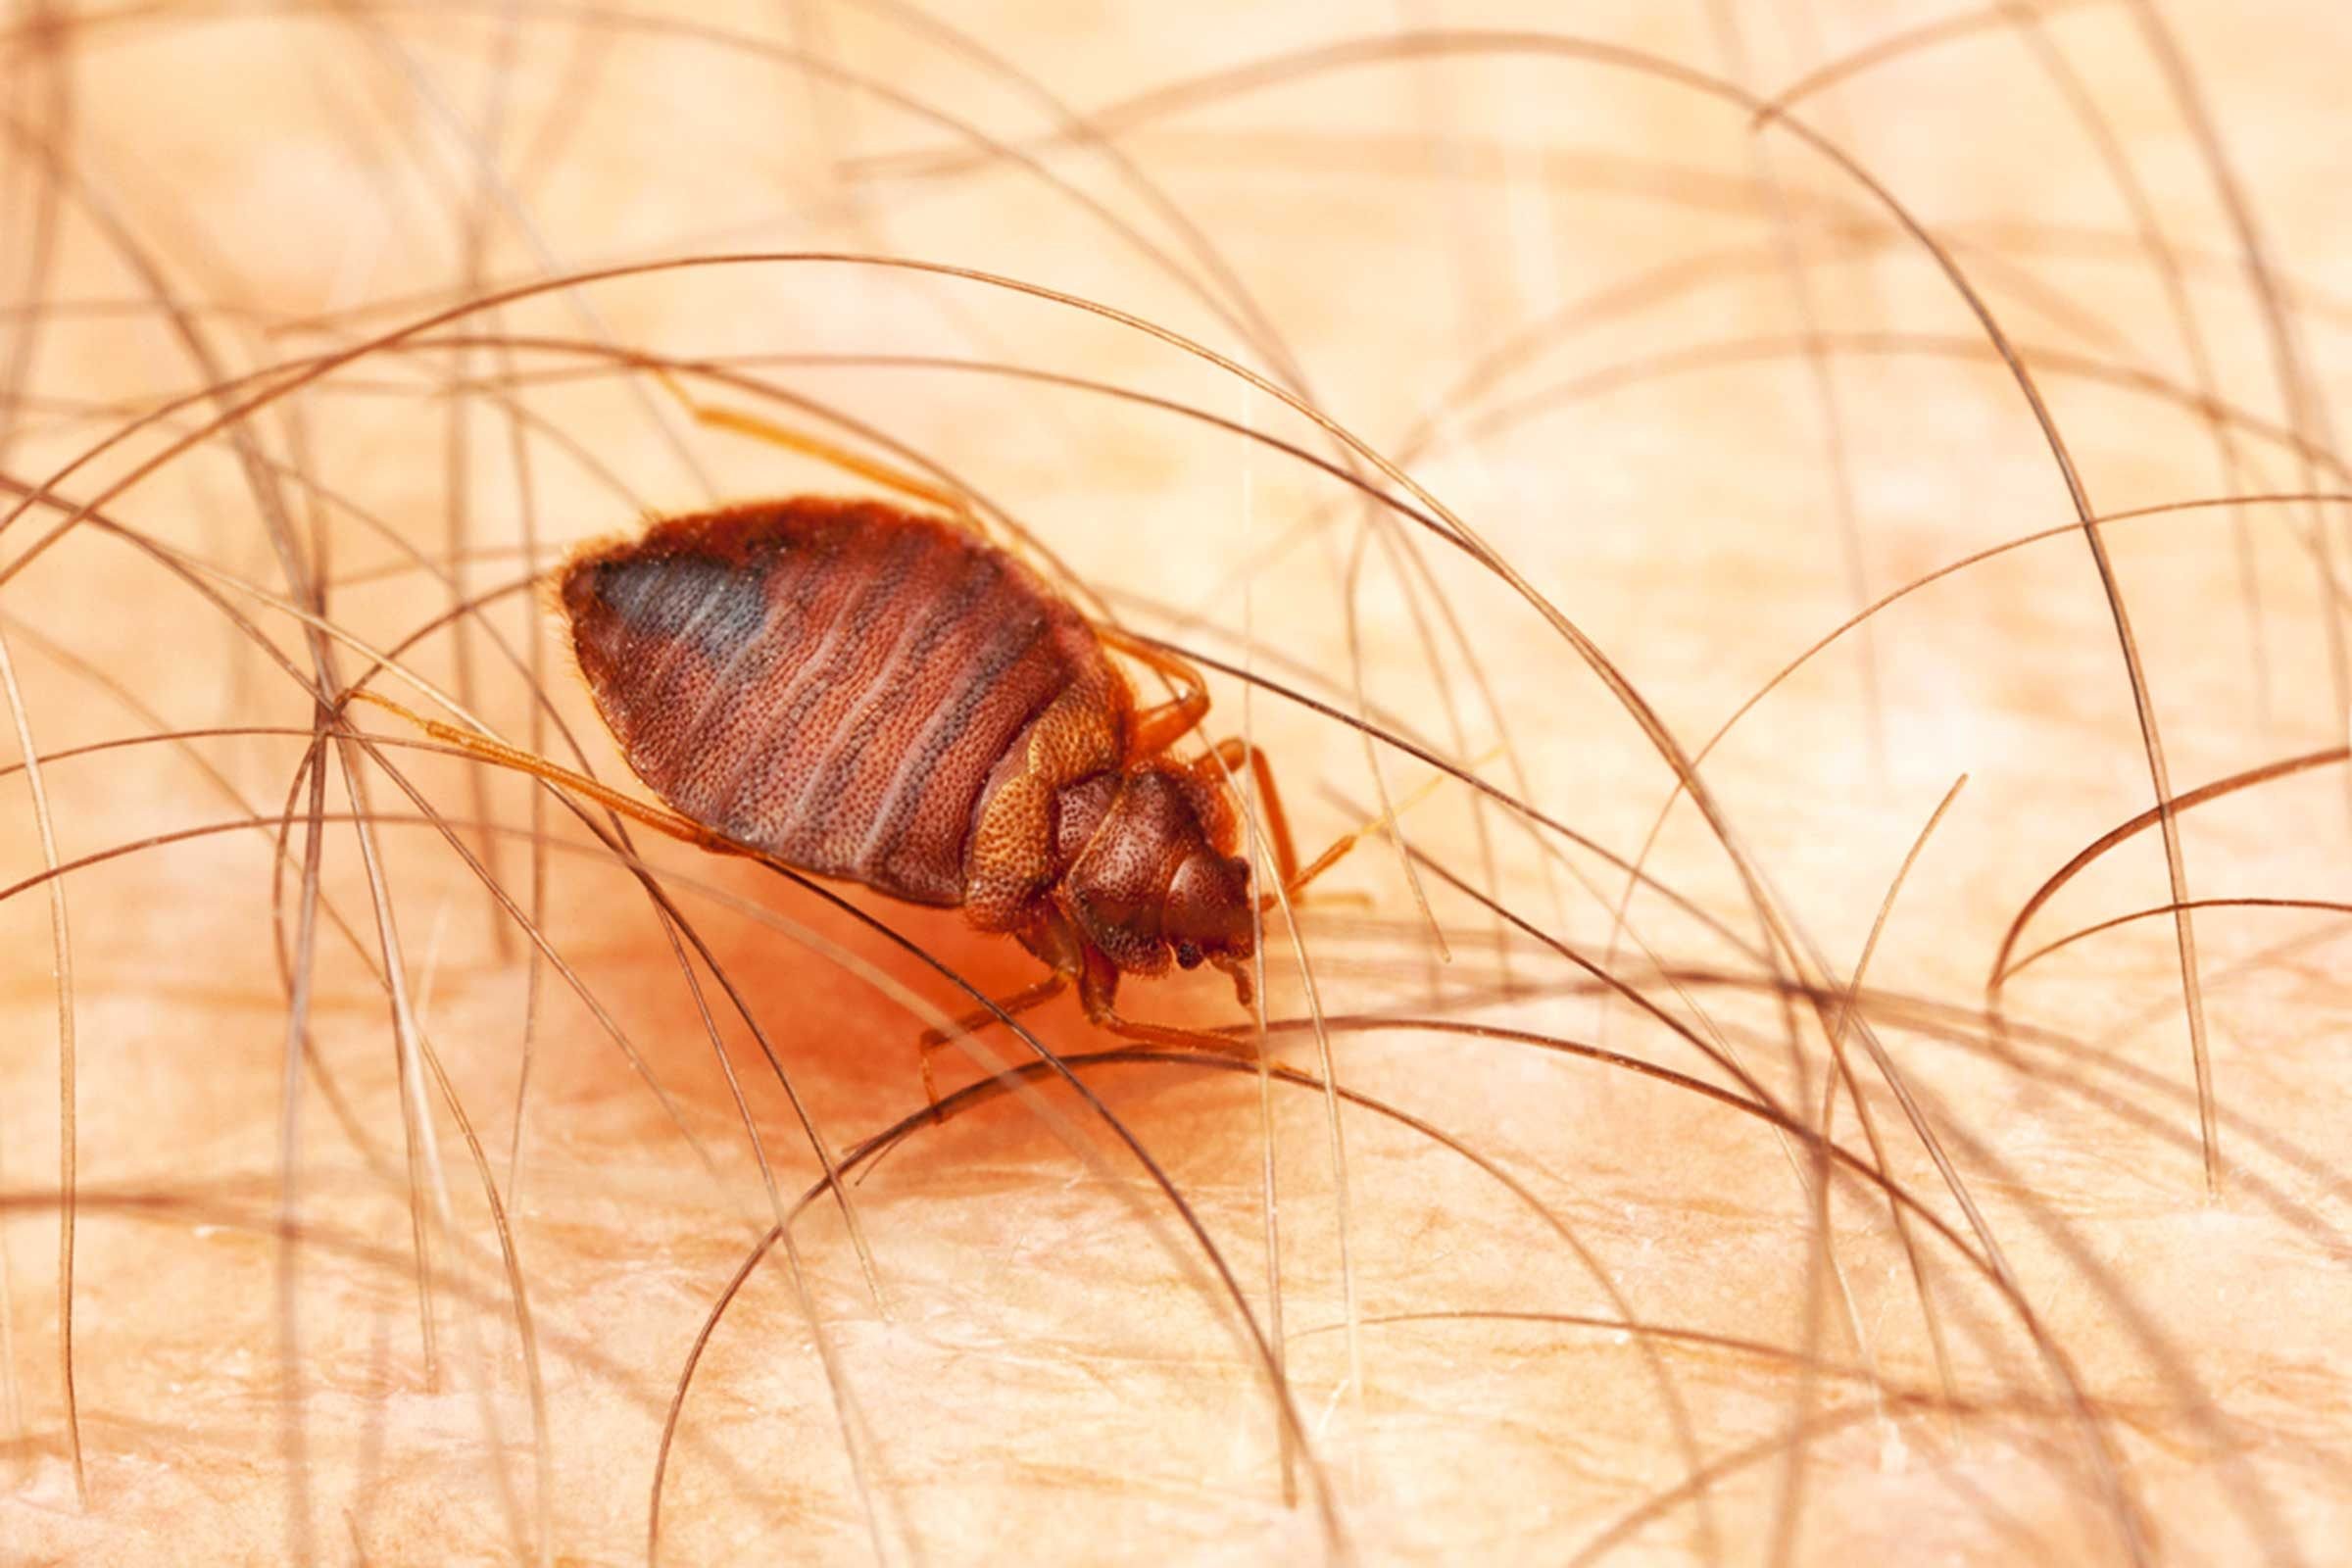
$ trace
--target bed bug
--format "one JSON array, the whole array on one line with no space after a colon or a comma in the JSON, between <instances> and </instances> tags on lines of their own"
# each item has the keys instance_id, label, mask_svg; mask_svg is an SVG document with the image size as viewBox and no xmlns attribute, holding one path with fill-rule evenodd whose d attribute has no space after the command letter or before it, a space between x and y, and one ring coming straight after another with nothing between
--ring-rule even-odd
<instances>
[{"instance_id":1,"label":"bed bug","mask_svg":"<svg viewBox=\"0 0 2352 1568\"><path fill-rule=\"evenodd\" d=\"M637 537L575 554L554 582L579 669L632 771L710 842L916 904L956 908L979 930L1009 935L1049 967L1045 980L998 1004L1005 1015L1036 1005L1075 983L1089 1020L1123 1037L1232 1053L1226 1037L1127 1019L1114 1008L1120 979L1209 965L1227 975L1247 1005L1258 917L1272 898L1252 893L1232 780L1246 765L1255 778L1276 868L1286 889L1300 888L1351 843L1344 839L1301 875L1264 754L1236 737L1186 762L1171 750L1201 723L1210 704L1202 678L1186 662L1084 615L1026 565L960 523L879 502L799 497L661 519ZM1113 652L1168 676L1174 697L1141 709ZM921 1040L925 1085L931 1053L950 1036L934 1029ZM996 1020L993 1008L964 1019L963 1030Z\"/></svg>"}]
</instances>

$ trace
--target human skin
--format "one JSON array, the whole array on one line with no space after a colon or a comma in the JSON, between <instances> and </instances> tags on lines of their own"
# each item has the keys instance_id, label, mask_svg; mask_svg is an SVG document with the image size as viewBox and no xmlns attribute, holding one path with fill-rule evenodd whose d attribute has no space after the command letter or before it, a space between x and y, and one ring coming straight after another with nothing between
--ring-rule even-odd
<instances>
[{"instance_id":1,"label":"human skin","mask_svg":"<svg viewBox=\"0 0 2352 1568\"><path fill-rule=\"evenodd\" d=\"M1928 7L1409 7L1344 24L1303 4L1068 15L990 2L929 20L892 5L16 12L0 59L0 692L42 767L5 778L0 1561L1383 1561L2325 1563L2351 1529L2340 1156L2345 701L2332 610L2348 491L2328 442L2352 282L2332 143L2348 25L2328 5L2070 7L1974 16ZM925 1116L917 1034L1039 975L1015 945L907 906L676 843L447 750L396 713L315 702L358 681L421 714L461 705L506 740L643 799L598 722L535 572L654 514L782 493L889 494L872 479L684 416L648 364L684 362L690 395L967 487L1069 595L1211 665L1209 738L1246 733L1272 756L1304 851L1398 811L1264 932L1264 1063L1128 1053L1064 999L939 1056L941 1111ZM2288 763L2136 829L2032 910L2011 958L2122 916L1987 987L2019 912L2084 849L2152 808L2171 796ZM1136 1016L1253 1037L1228 983L1208 972L1126 987ZM1761 99L1858 50L1947 22L1756 128ZM1873 614L1709 740L1790 662L1871 601L2011 542Z\"/></svg>"}]
</instances>

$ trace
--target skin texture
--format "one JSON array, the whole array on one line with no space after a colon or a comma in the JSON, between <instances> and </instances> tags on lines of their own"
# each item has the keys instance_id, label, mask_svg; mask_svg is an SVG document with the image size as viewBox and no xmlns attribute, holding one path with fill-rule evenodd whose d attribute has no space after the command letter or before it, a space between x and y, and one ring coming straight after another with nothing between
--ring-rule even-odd
<instances>
[{"instance_id":1,"label":"skin texture","mask_svg":"<svg viewBox=\"0 0 2352 1568\"><path fill-rule=\"evenodd\" d=\"M0 1561L916 1562L2315 1563L2349 1538L2344 1166L2344 504L2334 454L2352 286L2334 141L2351 37L2339 5L2070 7L1973 16L1937 6L1404 7L1346 26L1465 30L1335 58L1329 7L870 9L12 12L0 70L0 480L56 491L0 529L0 690L42 769L4 781L0 1062ZM534 573L651 515L869 482L683 416L644 362L677 363L687 391L967 487L1072 601L1200 658L1226 732L1270 753L1308 852L1396 805L1407 846L1376 832L1260 943L1271 1068L1128 1055L956 1096L994 1071L1115 1048L1065 997L938 1056L945 1114L925 1115L916 1036L1036 978L1035 958L950 912L800 884L566 808L371 709L313 771L314 681L466 708L511 744L625 782ZM1133 983L1121 1006L1194 1029L1244 1028L1225 975ZM1895 601L1710 737L1791 662L1872 600L2037 533ZM1759 131L1755 102L1882 44ZM67 1420L62 1217L72 1215L74 1424ZM821 1195L772 1246L775 1217L860 1156L847 1202ZM1431 764L1436 758L1544 814L1539 828ZM1136 97L1269 60L1290 65L1175 97ZM318 379L228 421L287 364ZM546 277L688 260L562 291ZM966 267L1017 286L841 256Z\"/></svg>"}]
</instances>

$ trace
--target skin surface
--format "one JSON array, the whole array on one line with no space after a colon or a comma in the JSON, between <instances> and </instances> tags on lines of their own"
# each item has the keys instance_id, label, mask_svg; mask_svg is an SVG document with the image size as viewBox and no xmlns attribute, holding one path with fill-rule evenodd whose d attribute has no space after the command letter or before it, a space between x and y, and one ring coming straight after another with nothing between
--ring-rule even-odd
<instances>
[{"instance_id":1,"label":"skin surface","mask_svg":"<svg viewBox=\"0 0 2352 1568\"><path fill-rule=\"evenodd\" d=\"M2352 1530L2344 1110L2345 518L2330 413L2351 398L2352 268L2336 142L2352 26L2337 4L1515 6L1087 8L802 1L778 7L12 10L0 63L0 695L42 768L0 779L1 1562L910 1562L2328 1563ZM320 685L358 684L624 784L533 573L655 515L764 495L887 493L839 468L687 416L646 368L672 365L687 392L958 487L1065 592L1211 669L1211 735L1246 734L1275 760L1303 851L1399 809L1260 943L1269 1063L1124 1055L1064 997L940 1057L943 1115L925 1116L916 1036L1039 978L1031 956L958 918L698 853L449 754L374 708L310 770ZM1127 986L1122 1011L1186 1028L1245 1030L1228 978L1206 970ZM1869 603L2003 545L1872 615L1708 740L1797 657ZM1785 121L1755 127L1760 99L1813 78ZM60 1276L71 1216L73 1411Z\"/></svg>"}]
</instances>

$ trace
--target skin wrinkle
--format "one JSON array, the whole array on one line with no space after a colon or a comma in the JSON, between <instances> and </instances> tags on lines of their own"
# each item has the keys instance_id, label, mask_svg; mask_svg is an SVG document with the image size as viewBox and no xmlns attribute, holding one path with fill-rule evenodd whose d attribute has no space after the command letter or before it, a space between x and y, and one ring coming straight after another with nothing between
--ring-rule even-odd
<instances>
[{"instance_id":1,"label":"skin wrinkle","mask_svg":"<svg viewBox=\"0 0 2352 1568\"><path fill-rule=\"evenodd\" d=\"M57 1370L57 980L21 758L0 756L0 1559L122 1563L646 1561L655 1457L675 1398L653 1558L711 1562L2325 1563L2351 1534L2340 714L2328 659L2344 540L2316 528L2303 476L2341 471L2315 411L2342 404L2339 7L1740 7L1744 83L1817 126L1954 245L2049 395L2105 530L2171 759L2230 1180L2204 1195L2169 892L2112 624L2078 542L1988 554L1870 615L1886 722L1876 767L1849 661L1796 664L1852 611L1826 537L1820 413L1802 352L1836 357L1862 560L1875 591L2048 527L2050 455L1865 192L1778 157L1815 319L1797 320L1751 138L1787 137L1656 82L1506 50L1253 81L1251 64L1380 29L1531 28L1709 70L1707 8L1446 0L1339 22L1301 0L1200 9L564 4L23 7L0 21L0 80L74 84L70 115L28 91L0 141L0 505L209 372L157 351L171 327L43 169L41 138L151 255L228 378L567 267L719 252L885 253L1100 301L1313 388L1477 531L1621 668L1697 769L1808 953L1852 956L1929 806L1971 775L1905 883L1863 984L1754 948L1754 916L1673 779L1579 660L1474 560L1435 550L1403 582L1352 543L1358 502L1323 431L1227 375L1095 318L961 281L849 263L651 272L464 317L247 420L256 464L321 503L298 593L236 453L217 438L105 504L109 524L201 562L218 602L44 505L0 548L0 612L72 903L78 1210L74 1348L89 1494L76 1498ZM1455 954L1441 963L1388 846L1300 896L1313 1005L1335 1017L1346 1235L1308 1001L1278 912L1265 914L1262 1042L1219 976L1127 984L1121 1008L1230 1042L1215 1068L1155 1063L1092 1027L1068 996L1023 1012L1189 1204L1214 1261L1117 1132L998 1021L936 1054L944 1116L927 1113L916 1037L974 1004L841 910L743 860L639 838L695 930L688 983L626 869L527 784L353 704L379 746L317 749L304 634L270 598L458 689L460 624L482 717L514 740L535 722L527 648L544 648L548 700L588 765L641 799L569 659L542 583L452 609L466 573L503 579L709 504L644 401L663 396L629 355L700 365L697 395L973 490L1017 560L1205 662L1216 703L1177 752L1246 733L1272 760L1300 851L1363 826L1375 742ZM1054 627L921 646L896 577L824 603L718 591L691 564L615 582L624 661L649 687L708 694L639 734L747 826L880 802L840 853L878 865L929 853L926 775L963 766L978 710L959 698L925 725L890 695L935 665L994 694L1023 752L1047 726ZM425 1245L440 1376L427 1377L401 1083L350 803L371 800L430 1104ZM1097 838L1113 785L1052 800L1042 829L1153 918L1186 872L1174 842ZM686 424L693 463L738 501L815 493L916 505L805 456ZM1042 972L955 912L848 890L849 902L1006 999ZM871 1239L872 1290L830 1198L754 1259L778 1206L822 1186L770 1048L828 1143ZM812 717L832 738L790 777L771 770L726 694L758 680L771 731ZM1294 1443L1219 1272L1281 1327ZM1580 837L1520 821L1492 839L1436 760ZM1964 1221L1885 1073L1944 1142L1988 1235ZM2079 99L2047 93L2015 26L2047 27ZM2247 500L2241 557L2208 432L2243 439L2227 474ZM161 444L155 432L64 487L95 495ZM2036 313L2059 301L2098 327L2095 365ZM458 849L496 843L507 903L486 898ZM512 423L535 530L509 455L445 445ZM1468 647L1422 661L1419 627L1440 611ZM2020 1326L2027 1305L2082 1389L2079 1403ZM526 896L529 824L549 823L544 901ZM2112 1496L2084 1458L2086 1428L2115 1455Z\"/></svg>"}]
</instances>

